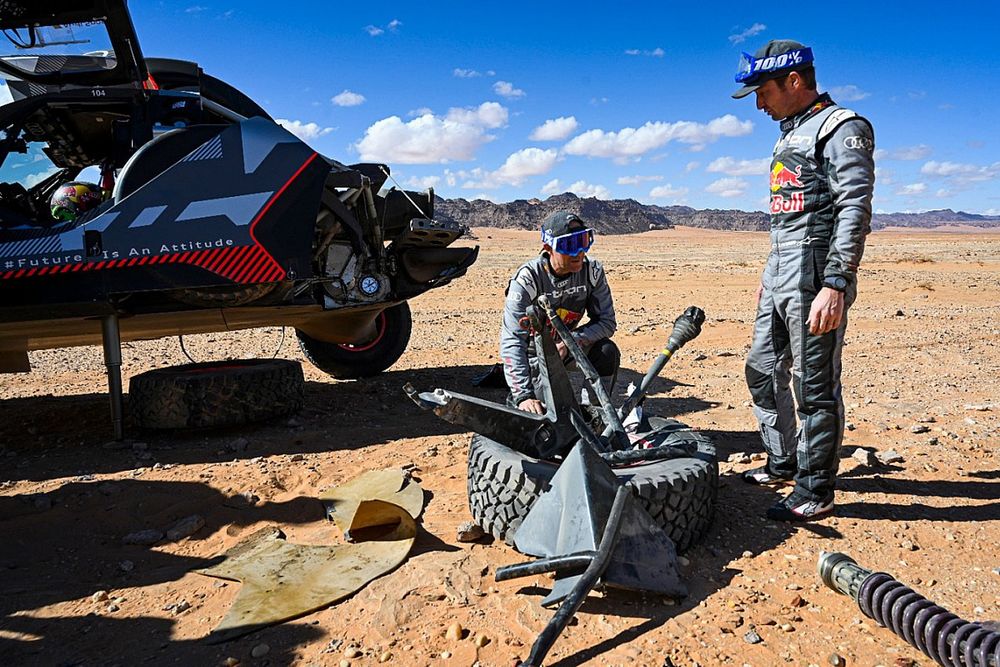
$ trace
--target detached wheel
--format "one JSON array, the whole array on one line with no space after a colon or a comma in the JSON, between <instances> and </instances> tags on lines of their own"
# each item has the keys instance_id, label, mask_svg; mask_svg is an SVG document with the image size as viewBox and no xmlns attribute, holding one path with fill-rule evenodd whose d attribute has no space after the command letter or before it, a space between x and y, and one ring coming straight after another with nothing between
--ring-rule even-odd
<instances>
[{"instance_id":1,"label":"detached wheel","mask_svg":"<svg viewBox=\"0 0 1000 667\"><path fill-rule=\"evenodd\" d=\"M262 360L252 359L191 364L148 371L131 378L129 393L129 410L140 427L154 429L176 429L233 426L287 416L301 409L304 399L304 380L300 362L280 359Z\"/></svg>"},{"instance_id":2,"label":"detached wheel","mask_svg":"<svg viewBox=\"0 0 1000 667\"><path fill-rule=\"evenodd\" d=\"M704 536L714 516L718 482L718 468L713 441L703 434L689 430L677 420L650 418L653 428L677 428L663 444L691 444L695 453L691 456L614 469L616 476L629 487L635 497L674 542L679 552L684 552ZM512 546L515 532L541 494L548 488L558 465L553 462L531 458L476 433L471 440L468 468L468 489L470 508L474 521L487 532Z\"/></svg>"},{"instance_id":3,"label":"detached wheel","mask_svg":"<svg viewBox=\"0 0 1000 667\"><path fill-rule=\"evenodd\" d=\"M350 379L374 376L392 366L402 355L410 338L412 327L412 319L408 304L404 302L380 312L376 319L376 336L371 342L354 345L329 343L315 339L297 330L300 346L307 359L317 367L337 379Z\"/></svg>"}]
</instances>

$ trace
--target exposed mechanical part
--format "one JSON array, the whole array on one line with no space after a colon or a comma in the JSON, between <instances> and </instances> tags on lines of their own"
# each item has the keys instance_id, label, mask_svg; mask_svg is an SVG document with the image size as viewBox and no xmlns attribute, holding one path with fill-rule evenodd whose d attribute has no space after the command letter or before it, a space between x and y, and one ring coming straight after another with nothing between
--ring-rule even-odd
<instances>
[{"instance_id":1,"label":"exposed mechanical part","mask_svg":"<svg viewBox=\"0 0 1000 667\"><path fill-rule=\"evenodd\" d=\"M888 627L898 636L944 667L1000 667L1000 632L990 630L977 623L964 620L912 590L888 574L864 569L846 554L822 552L818 562L818 574L828 587L855 600L863 613L884 627Z\"/></svg>"}]
</instances>

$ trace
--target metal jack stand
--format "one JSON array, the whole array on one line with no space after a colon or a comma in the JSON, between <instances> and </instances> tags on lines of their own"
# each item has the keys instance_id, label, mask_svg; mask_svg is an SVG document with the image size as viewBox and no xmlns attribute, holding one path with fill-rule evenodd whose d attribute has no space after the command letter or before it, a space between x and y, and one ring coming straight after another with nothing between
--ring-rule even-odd
<instances>
[{"instance_id":1,"label":"metal jack stand","mask_svg":"<svg viewBox=\"0 0 1000 667\"><path fill-rule=\"evenodd\" d=\"M121 375L121 367L122 363L119 319L117 314L113 313L101 318L103 353L108 376L109 393L114 439L119 441L124 439L123 413L123 391Z\"/></svg>"}]
</instances>

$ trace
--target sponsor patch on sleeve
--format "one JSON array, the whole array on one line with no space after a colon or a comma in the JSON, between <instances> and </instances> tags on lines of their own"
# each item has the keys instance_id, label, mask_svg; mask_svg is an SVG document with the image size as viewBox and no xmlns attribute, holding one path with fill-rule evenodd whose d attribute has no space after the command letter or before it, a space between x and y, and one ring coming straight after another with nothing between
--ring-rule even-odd
<instances>
[{"instance_id":1,"label":"sponsor patch on sleeve","mask_svg":"<svg viewBox=\"0 0 1000 667\"><path fill-rule=\"evenodd\" d=\"M871 138L859 135L852 136L844 137L843 143L844 147L851 150L863 150L869 152L873 151L873 142Z\"/></svg>"}]
</instances>

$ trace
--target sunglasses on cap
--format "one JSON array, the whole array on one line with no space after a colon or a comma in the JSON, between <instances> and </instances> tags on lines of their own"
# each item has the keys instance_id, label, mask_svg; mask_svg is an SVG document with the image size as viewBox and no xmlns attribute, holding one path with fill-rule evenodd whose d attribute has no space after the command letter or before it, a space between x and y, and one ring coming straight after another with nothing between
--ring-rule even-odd
<instances>
[{"instance_id":1,"label":"sunglasses on cap","mask_svg":"<svg viewBox=\"0 0 1000 667\"><path fill-rule=\"evenodd\" d=\"M542 231L542 238L543 244L549 245L554 251L561 254L575 257L587 251L593 244L595 237L593 229L585 228L571 233L553 237L549 231Z\"/></svg>"}]
</instances>

